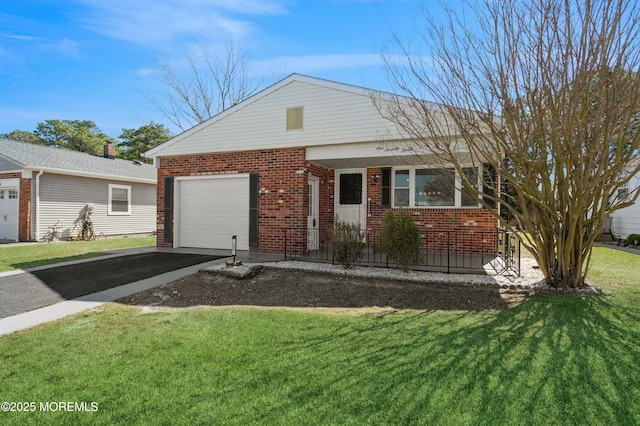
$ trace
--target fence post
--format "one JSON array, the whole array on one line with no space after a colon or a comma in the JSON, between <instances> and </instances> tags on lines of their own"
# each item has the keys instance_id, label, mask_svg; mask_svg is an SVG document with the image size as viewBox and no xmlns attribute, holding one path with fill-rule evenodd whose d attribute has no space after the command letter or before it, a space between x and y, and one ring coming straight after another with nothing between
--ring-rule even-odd
<instances>
[{"instance_id":1,"label":"fence post","mask_svg":"<svg viewBox=\"0 0 640 426\"><path fill-rule=\"evenodd\" d=\"M284 236L284 258L286 261L287 257L287 232L286 228L283 228Z\"/></svg>"},{"instance_id":2,"label":"fence post","mask_svg":"<svg viewBox=\"0 0 640 426\"><path fill-rule=\"evenodd\" d=\"M450 255L451 257L450 250L450 232L452 231L447 231L447 273L450 273Z\"/></svg>"}]
</instances>

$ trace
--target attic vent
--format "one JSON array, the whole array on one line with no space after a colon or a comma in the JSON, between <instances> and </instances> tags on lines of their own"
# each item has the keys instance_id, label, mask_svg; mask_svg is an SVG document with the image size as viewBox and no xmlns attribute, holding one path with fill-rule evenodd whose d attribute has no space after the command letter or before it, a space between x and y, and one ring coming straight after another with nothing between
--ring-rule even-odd
<instances>
[{"instance_id":1,"label":"attic vent","mask_svg":"<svg viewBox=\"0 0 640 426\"><path fill-rule=\"evenodd\" d=\"M296 107L294 108L287 108L286 125L286 130L292 130L303 129L303 107Z\"/></svg>"}]
</instances>

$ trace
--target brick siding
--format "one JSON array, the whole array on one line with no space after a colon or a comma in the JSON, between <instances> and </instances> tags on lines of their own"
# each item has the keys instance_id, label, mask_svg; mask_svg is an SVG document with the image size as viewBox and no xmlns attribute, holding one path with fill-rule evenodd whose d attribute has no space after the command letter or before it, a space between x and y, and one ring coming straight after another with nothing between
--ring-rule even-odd
<instances>
[{"instance_id":1,"label":"brick siding","mask_svg":"<svg viewBox=\"0 0 640 426\"><path fill-rule=\"evenodd\" d=\"M251 250L269 253L282 253L284 246L284 227L307 228L308 176L312 175L320 178L319 193L319 225L321 242L327 239L326 230L333 226L335 174L333 170L305 161L305 148L267 150L203 154L165 157L161 158L158 173L157 197L158 209L157 225L158 247L171 247L172 243L164 243L164 177L205 176L233 173L259 173L259 247ZM447 245L443 238L435 238L452 231L457 235L467 235L464 240L455 241L447 248L456 252L468 250L470 246L485 249L495 246L495 241L485 235L495 234L498 221L490 212L481 208L414 208L410 209L391 209L395 214L405 210L411 213L423 233L434 236L434 249L445 250ZM367 193L371 201L367 225L368 229L379 229L386 210L381 207L381 178L374 179L373 175L381 175L380 168L369 168L366 173Z\"/></svg>"},{"instance_id":2,"label":"brick siding","mask_svg":"<svg viewBox=\"0 0 640 426\"><path fill-rule=\"evenodd\" d=\"M459 253L471 250L491 250L495 245L496 232L498 224L497 218L489 211L483 208L395 208L389 209L381 207L381 179L374 180L372 175L381 175L381 170L377 168L367 169L367 193L372 202L367 223L368 229L379 229L387 210L393 211L396 215L403 211L408 212L412 215L420 230L427 238L431 238L430 247L435 251L444 251L449 250L453 253ZM447 236L451 237L451 246L447 247Z\"/></svg>"},{"instance_id":3,"label":"brick siding","mask_svg":"<svg viewBox=\"0 0 640 426\"><path fill-rule=\"evenodd\" d=\"M268 150L225 153L217 153L164 157L160 159L160 167L158 171L158 214L157 225L158 247L172 247L164 242L164 178L170 176L176 177L189 176L205 176L234 173L259 173L259 247L255 250L270 253L279 253L283 251L284 243L284 227L307 227L307 190L308 175L304 148L294 149Z\"/></svg>"}]
</instances>

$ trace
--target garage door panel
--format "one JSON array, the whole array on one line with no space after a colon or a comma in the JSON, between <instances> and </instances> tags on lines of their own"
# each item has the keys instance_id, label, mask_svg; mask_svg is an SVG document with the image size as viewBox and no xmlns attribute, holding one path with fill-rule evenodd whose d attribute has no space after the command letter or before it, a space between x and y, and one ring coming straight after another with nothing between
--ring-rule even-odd
<instances>
[{"instance_id":1,"label":"garage door panel","mask_svg":"<svg viewBox=\"0 0 640 426\"><path fill-rule=\"evenodd\" d=\"M179 209L179 246L186 247L217 248L230 249L232 236L236 235L238 239L238 249L248 249L249 205L249 177L235 177L233 178L220 178L185 180L180 182Z\"/></svg>"},{"instance_id":2,"label":"garage door panel","mask_svg":"<svg viewBox=\"0 0 640 426\"><path fill-rule=\"evenodd\" d=\"M18 239L18 188L0 188L0 240L4 240L17 241Z\"/></svg>"}]
</instances>

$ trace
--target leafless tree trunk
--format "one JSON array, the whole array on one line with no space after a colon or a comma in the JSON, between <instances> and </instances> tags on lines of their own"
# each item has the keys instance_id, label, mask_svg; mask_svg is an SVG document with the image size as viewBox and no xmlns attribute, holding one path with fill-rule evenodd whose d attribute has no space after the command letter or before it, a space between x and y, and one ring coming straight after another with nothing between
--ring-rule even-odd
<instances>
[{"instance_id":1,"label":"leafless tree trunk","mask_svg":"<svg viewBox=\"0 0 640 426\"><path fill-rule=\"evenodd\" d=\"M389 79L405 97L376 101L381 113L396 123L400 130L441 160L453 164L467 189L481 192L465 178L461 168L472 163L478 166L489 163L501 178L499 188L494 199L510 212L515 221L504 226L522 230L523 243L532 252L549 284L563 288L583 286L594 241L607 215L634 202L639 196L638 188L630 188L628 198L616 200L616 190L640 171L640 132L638 119L640 110L639 35L640 15L635 0L544 0L510 1L479 0L466 2L460 12L443 6L446 22L438 21L425 12L425 23L416 43L404 43L396 38L398 52L386 54Z\"/></svg>"},{"instance_id":2,"label":"leafless tree trunk","mask_svg":"<svg viewBox=\"0 0 640 426\"><path fill-rule=\"evenodd\" d=\"M180 72L166 64L161 68L163 81L166 85L166 91L162 99L152 99L152 101L170 121L174 125L184 131L235 105L253 94L261 87L263 81L251 77L245 55L235 44L229 42L223 55L212 55L211 50L206 46L199 44L195 53L184 53L187 65L185 72Z\"/></svg>"}]
</instances>

